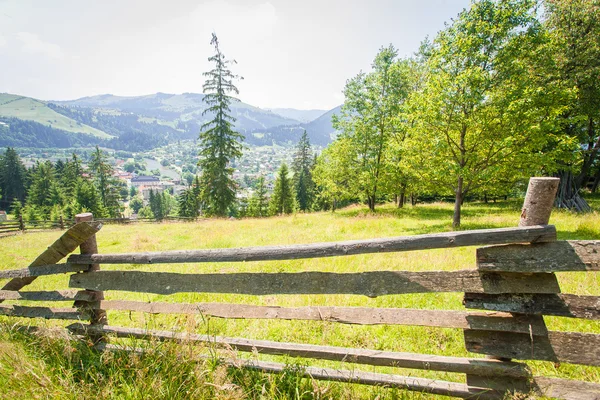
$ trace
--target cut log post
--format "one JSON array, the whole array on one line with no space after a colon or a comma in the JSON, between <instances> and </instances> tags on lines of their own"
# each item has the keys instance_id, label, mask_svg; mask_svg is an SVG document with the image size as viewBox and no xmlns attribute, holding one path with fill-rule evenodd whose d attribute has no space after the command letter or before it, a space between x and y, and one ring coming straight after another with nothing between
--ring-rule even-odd
<instances>
[{"instance_id":1,"label":"cut log post","mask_svg":"<svg viewBox=\"0 0 600 400\"><path fill-rule=\"evenodd\" d=\"M98 247L95 234L91 236L84 242L80 246L80 250L81 254L98 254ZM90 314L90 324L107 324L107 318L106 311L99 309L94 309ZM93 221L93 213L84 213L75 215L75 223L84 222L89 222ZM91 291L85 290L84 293L91 295L96 301L100 301L104 299L103 292ZM100 270L99 264L90 264L88 271L92 272ZM102 337L97 337L96 340L102 340Z\"/></svg>"},{"instance_id":2,"label":"cut log post","mask_svg":"<svg viewBox=\"0 0 600 400\"><path fill-rule=\"evenodd\" d=\"M522 210L519 226L523 227L537 225L548 225L560 179L552 177L536 177L530 179Z\"/></svg>"},{"instance_id":3,"label":"cut log post","mask_svg":"<svg viewBox=\"0 0 600 400\"><path fill-rule=\"evenodd\" d=\"M19 230L24 231L25 229L24 223L22 215L20 215L19 218Z\"/></svg>"}]
</instances>

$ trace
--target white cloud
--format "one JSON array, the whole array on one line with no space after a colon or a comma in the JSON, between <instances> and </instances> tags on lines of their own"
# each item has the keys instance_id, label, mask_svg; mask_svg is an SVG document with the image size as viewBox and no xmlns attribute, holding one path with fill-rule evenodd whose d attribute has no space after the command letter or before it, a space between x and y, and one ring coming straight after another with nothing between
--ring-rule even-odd
<instances>
[{"instance_id":1,"label":"white cloud","mask_svg":"<svg viewBox=\"0 0 600 400\"><path fill-rule=\"evenodd\" d=\"M23 52L35 54L42 54L50 58L57 59L63 59L64 57L63 51L59 45L52 43L46 42L40 39L36 34L28 32L18 32L15 36L22 44L21 48Z\"/></svg>"}]
</instances>

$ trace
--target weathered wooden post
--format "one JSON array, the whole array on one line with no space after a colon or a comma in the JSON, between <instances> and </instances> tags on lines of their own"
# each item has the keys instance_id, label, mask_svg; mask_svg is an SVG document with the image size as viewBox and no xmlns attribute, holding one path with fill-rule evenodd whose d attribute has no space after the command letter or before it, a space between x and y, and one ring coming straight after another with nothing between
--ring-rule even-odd
<instances>
[{"instance_id":1,"label":"weathered wooden post","mask_svg":"<svg viewBox=\"0 0 600 400\"><path fill-rule=\"evenodd\" d=\"M61 230L64 230L65 229L63 216L61 215L59 219L59 226Z\"/></svg>"},{"instance_id":2,"label":"weathered wooden post","mask_svg":"<svg viewBox=\"0 0 600 400\"><path fill-rule=\"evenodd\" d=\"M522 210L519 226L547 225L549 220L560 181L560 178L550 177L534 177L530 179Z\"/></svg>"},{"instance_id":3,"label":"weathered wooden post","mask_svg":"<svg viewBox=\"0 0 600 400\"><path fill-rule=\"evenodd\" d=\"M19 230L24 231L25 229L24 223L22 215L19 215Z\"/></svg>"},{"instance_id":4,"label":"weathered wooden post","mask_svg":"<svg viewBox=\"0 0 600 400\"><path fill-rule=\"evenodd\" d=\"M102 291L96 291L86 290L83 292L89 293L95 300L89 304L94 304L95 308L91 311L90 320L90 324L107 324L107 319L106 310L97 309L98 302L104 299L104 295ZM94 254L98 253L98 247L95 233L79 246L81 254ZM93 221L93 213L84 213L75 215L75 223L84 222L89 222ZM96 271L100 270L99 264L91 264L88 271ZM95 340L102 339L100 338L95 338Z\"/></svg>"}]
</instances>

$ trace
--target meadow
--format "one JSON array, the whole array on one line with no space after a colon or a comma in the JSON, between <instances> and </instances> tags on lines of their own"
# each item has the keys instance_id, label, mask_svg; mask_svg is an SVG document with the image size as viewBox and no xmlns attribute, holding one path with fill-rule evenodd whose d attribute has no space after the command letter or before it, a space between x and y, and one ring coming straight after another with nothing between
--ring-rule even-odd
<instances>
[{"instance_id":1,"label":"meadow","mask_svg":"<svg viewBox=\"0 0 600 400\"><path fill-rule=\"evenodd\" d=\"M227 367L216 360L223 352L210 347L138 341L130 344L147 349L144 356L122 352L100 354L82 342L71 340L57 328L69 324L61 321L30 320L2 317L0 323L0 398L98 398L102 399L185 398L319 399L324 398L437 398L435 396L383 388L300 379L295 370L309 364L308 360L269 356L259 358L287 363L290 367L284 374L270 375ZM276 245L345 240L442 232L451 230L452 204L432 203L398 209L391 205L380 206L374 214L362 206L352 206L338 211L259 219L223 220L205 220L192 223L105 225L97 235L100 253L110 253ZM205 333L212 335L444 355L478 357L465 351L462 330L403 326L355 326L318 321L230 320L201 316L157 315L108 311L110 325ZM475 267L475 250L465 248L285 261L162 265L102 265L102 269L122 269L179 272L287 272L310 271L353 272L377 270L455 270ZM172 302L230 302L262 305L301 306L312 305L415 308L424 309L463 309L461 293L391 295L374 298L351 295L299 295L257 296L186 293L166 296L123 292L105 292L106 298ZM461 230L517 226L522 199L495 203L465 203ZM0 269L24 268L62 233L54 231L21 235L0 239ZM557 227L559 239L600 239L600 214L579 215L555 209L549 222ZM535 374L600 382L600 368L541 362L528 362ZM600 273L557 273L562 292L584 295L600 295ZM459 382L465 379L459 374L364 366L310 360L311 365L436 378ZM554 330L600 333L600 322L546 316L547 328ZM66 289L68 280L66 276L39 277L27 290ZM27 333L18 327L29 324L42 327L43 334ZM588 199L595 210L600 206L600 197ZM227 357L254 357L226 350ZM66 301L53 306L71 307Z\"/></svg>"}]
</instances>

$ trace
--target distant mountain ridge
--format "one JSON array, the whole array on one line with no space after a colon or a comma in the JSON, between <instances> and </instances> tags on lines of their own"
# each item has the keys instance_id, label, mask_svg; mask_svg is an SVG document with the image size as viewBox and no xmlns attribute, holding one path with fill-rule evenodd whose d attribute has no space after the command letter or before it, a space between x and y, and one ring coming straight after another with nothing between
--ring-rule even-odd
<instances>
[{"instance_id":1,"label":"distant mountain ridge","mask_svg":"<svg viewBox=\"0 0 600 400\"><path fill-rule=\"evenodd\" d=\"M43 101L21 96L0 93L0 119L3 123L0 127L0 146L23 146L25 142L30 145L40 138L38 147L54 146L60 143L87 145L94 142L111 148L135 151L145 150L161 146L173 141L197 138L202 124L212 119L212 115L202 115L206 107L203 94L191 93L176 94L158 93L141 96L117 96L109 94L91 96L69 101ZM325 117L333 111L284 109L266 110L241 102L236 101L231 104L231 113L237 119L235 123L236 129L245 134L247 143L260 145L291 144L297 142L303 129L307 129L312 142L325 146L331 141L333 130L330 117ZM15 139L20 133L28 138L24 141ZM19 120L30 121L25 124L15 123ZM61 139L52 138L52 132ZM318 114L313 120L306 121Z\"/></svg>"}]
</instances>

